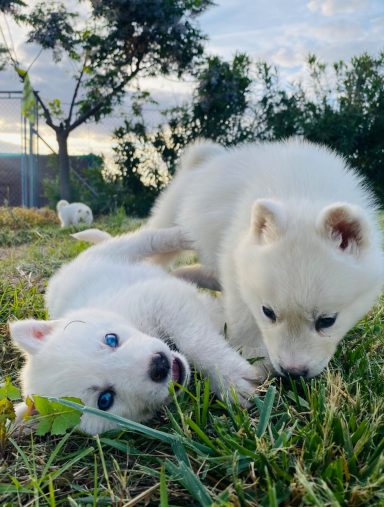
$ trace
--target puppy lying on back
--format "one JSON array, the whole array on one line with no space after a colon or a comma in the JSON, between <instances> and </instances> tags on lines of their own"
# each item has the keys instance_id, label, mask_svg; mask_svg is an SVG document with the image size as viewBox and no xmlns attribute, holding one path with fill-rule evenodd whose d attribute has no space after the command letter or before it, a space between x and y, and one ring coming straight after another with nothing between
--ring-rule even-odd
<instances>
[{"instance_id":1,"label":"puppy lying on back","mask_svg":"<svg viewBox=\"0 0 384 507\"><path fill-rule=\"evenodd\" d=\"M59 219L61 223L61 227L67 227L71 225L79 225L80 223L84 223L89 226L93 221L93 216L92 211L89 206L82 203L69 203L65 200L61 200L57 203L56 207Z\"/></svg>"},{"instance_id":2,"label":"puppy lying on back","mask_svg":"<svg viewBox=\"0 0 384 507\"><path fill-rule=\"evenodd\" d=\"M137 421L149 420L159 407L169 400L169 381L179 384L187 383L191 363L210 378L212 388L219 395L234 389L243 405L255 390L256 370L227 344L208 312L217 313L217 301L205 294L200 294L193 285L173 277L159 267L143 261L155 253L165 253L191 247L178 228L151 231L142 231L103 241L107 237L106 233L94 230L77 233L76 238L103 242L89 249L58 271L49 282L45 297L51 321L28 320L10 323L10 331L13 341L26 355L27 361L21 372L23 396L39 395L60 397L67 396L79 397L85 404ZM100 417L84 414L81 419L80 430L94 435L114 427L111 423ZM19 418L27 407L22 403L18 410Z\"/></svg>"}]
</instances>

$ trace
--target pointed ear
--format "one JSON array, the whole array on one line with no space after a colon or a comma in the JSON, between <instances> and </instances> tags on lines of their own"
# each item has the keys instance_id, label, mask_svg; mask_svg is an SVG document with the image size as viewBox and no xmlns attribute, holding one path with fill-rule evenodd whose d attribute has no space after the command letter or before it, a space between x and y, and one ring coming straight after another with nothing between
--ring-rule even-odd
<instances>
[{"instance_id":1,"label":"pointed ear","mask_svg":"<svg viewBox=\"0 0 384 507\"><path fill-rule=\"evenodd\" d=\"M321 213L318 220L317 228L321 234L331 240L338 249L343 252L356 255L368 247L370 239L370 226L364 215L364 211L360 207L351 205L346 203L336 203L325 208Z\"/></svg>"},{"instance_id":2,"label":"pointed ear","mask_svg":"<svg viewBox=\"0 0 384 507\"><path fill-rule=\"evenodd\" d=\"M282 204L276 201L265 199L259 199L253 204L251 216L251 231L255 236L259 244L267 244L279 239L285 231L287 219L286 212Z\"/></svg>"},{"instance_id":3,"label":"pointed ear","mask_svg":"<svg viewBox=\"0 0 384 507\"><path fill-rule=\"evenodd\" d=\"M47 336L53 332L59 321L48 321L29 319L30 320L25 320L9 323L10 335L13 341L20 349L29 354L33 355L40 351L46 342Z\"/></svg>"}]
</instances>

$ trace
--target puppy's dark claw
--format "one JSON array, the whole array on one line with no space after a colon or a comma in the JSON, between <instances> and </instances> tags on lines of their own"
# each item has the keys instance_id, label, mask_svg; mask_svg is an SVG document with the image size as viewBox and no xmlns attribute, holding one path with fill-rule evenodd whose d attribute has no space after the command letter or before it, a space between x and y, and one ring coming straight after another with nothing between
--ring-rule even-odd
<instances>
[{"instance_id":1,"label":"puppy's dark claw","mask_svg":"<svg viewBox=\"0 0 384 507\"><path fill-rule=\"evenodd\" d=\"M256 387L261 385L263 382L264 381L260 378L252 378L242 377L243 379L244 380L248 382L252 385Z\"/></svg>"}]
</instances>

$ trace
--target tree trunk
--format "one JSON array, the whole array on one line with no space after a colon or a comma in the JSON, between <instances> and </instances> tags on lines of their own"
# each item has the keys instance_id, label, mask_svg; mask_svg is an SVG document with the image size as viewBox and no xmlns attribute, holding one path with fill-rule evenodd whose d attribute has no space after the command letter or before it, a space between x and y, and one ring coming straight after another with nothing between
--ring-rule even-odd
<instances>
[{"instance_id":1,"label":"tree trunk","mask_svg":"<svg viewBox=\"0 0 384 507\"><path fill-rule=\"evenodd\" d=\"M60 128L56 130L56 134L59 150L59 171L60 193L60 198L65 200L70 201L71 197L70 182L70 163L68 153L68 132Z\"/></svg>"}]
</instances>

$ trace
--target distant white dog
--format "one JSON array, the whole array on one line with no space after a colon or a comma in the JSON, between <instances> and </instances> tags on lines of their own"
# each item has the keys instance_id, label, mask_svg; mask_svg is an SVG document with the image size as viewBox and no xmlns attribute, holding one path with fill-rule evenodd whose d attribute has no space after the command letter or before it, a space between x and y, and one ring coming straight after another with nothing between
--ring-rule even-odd
<instances>
[{"instance_id":1,"label":"distant white dog","mask_svg":"<svg viewBox=\"0 0 384 507\"><path fill-rule=\"evenodd\" d=\"M212 389L218 394L231 391L232 385L243 405L256 388L256 370L227 344L214 322L220 319L217 301L205 294L200 294L193 285L173 277L157 266L143 261L154 253L176 251L190 246L178 228L158 231L144 231L104 241L109 235L97 230L84 231L73 236L78 238L102 243L87 250L59 270L49 282L46 297L50 317L56 320L45 321L27 320L10 323L10 333L15 344L25 353L27 360L21 374L24 397L36 394L44 396L74 396L80 398L84 403L136 421L142 421L151 418L159 407L169 400L168 384L171 380L180 384L185 383L190 371L189 362L210 377ZM114 427L102 418L85 414L81 418L80 430L94 435ZM22 403L18 410L19 419L26 410L26 405ZM171 351L172 343L179 352Z\"/></svg>"},{"instance_id":2,"label":"distant white dog","mask_svg":"<svg viewBox=\"0 0 384 507\"><path fill-rule=\"evenodd\" d=\"M88 225L92 224L93 220L93 216L92 211L90 207L82 203L69 203L65 200L60 200L57 204L56 209L61 223L61 227L67 227L71 225L78 225L82 222Z\"/></svg>"},{"instance_id":3,"label":"distant white dog","mask_svg":"<svg viewBox=\"0 0 384 507\"><path fill-rule=\"evenodd\" d=\"M264 365L280 374L311 377L319 374L328 363L342 337L372 306L382 289L383 271L382 237L378 223L375 201L364 180L348 167L345 160L327 148L295 139L282 142L243 145L229 150L210 142L199 143L187 149L182 159L179 172L155 205L148 228L177 226L187 232L199 254L203 266L201 270L184 268L181 274L204 284L222 286L229 339L236 348L240 348L245 356L265 356ZM170 256L157 256L165 264Z\"/></svg>"}]
</instances>

